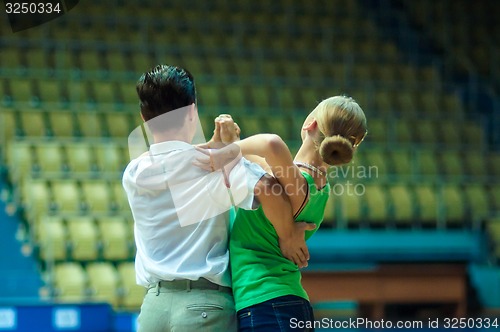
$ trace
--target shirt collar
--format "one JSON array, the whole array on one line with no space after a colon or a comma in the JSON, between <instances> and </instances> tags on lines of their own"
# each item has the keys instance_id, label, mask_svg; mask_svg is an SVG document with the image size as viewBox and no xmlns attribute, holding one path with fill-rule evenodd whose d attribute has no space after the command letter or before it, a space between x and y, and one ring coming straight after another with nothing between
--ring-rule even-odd
<instances>
[{"instance_id":1,"label":"shirt collar","mask_svg":"<svg viewBox=\"0 0 500 332\"><path fill-rule=\"evenodd\" d=\"M165 142L156 143L151 145L150 147L150 151L153 155L157 155L167 153L176 150L186 150L191 149L194 147L192 145L182 141L163 141Z\"/></svg>"}]
</instances>

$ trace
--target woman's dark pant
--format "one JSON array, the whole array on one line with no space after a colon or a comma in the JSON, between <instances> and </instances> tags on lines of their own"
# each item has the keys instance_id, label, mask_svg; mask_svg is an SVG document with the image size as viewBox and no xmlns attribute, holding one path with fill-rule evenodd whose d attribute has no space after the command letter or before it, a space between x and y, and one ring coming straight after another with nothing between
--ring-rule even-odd
<instances>
[{"instance_id":1,"label":"woman's dark pant","mask_svg":"<svg viewBox=\"0 0 500 332\"><path fill-rule=\"evenodd\" d=\"M302 331L313 331L314 322L313 311L309 301L297 296L288 295L269 300L243 309L237 312L238 320L238 328L240 332L280 332L291 331L295 332Z\"/></svg>"}]
</instances>

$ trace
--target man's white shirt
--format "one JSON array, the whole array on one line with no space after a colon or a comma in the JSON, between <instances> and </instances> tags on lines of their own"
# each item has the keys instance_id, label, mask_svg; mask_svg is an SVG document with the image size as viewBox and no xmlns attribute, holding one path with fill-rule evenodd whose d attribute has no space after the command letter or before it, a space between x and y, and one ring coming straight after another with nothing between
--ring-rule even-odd
<instances>
[{"instance_id":1,"label":"man's white shirt","mask_svg":"<svg viewBox=\"0 0 500 332\"><path fill-rule=\"evenodd\" d=\"M266 172L260 167L242 158L236 163L228 175L230 186L229 191L225 184L222 171L209 173L191 163L203 154L187 143L179 141L168 141L151 145L149 152L131 161L124 172L123 185L128 197L134 220L134 234L137 249L135 263L137 283L146 287L159 281L183 279L196 280L202 277L223 286L231 286L229 270L228 235L230 220L230 213L233 201L239 208L252 209L254 201L254 186Z\"/></svg>"}]
</instances>

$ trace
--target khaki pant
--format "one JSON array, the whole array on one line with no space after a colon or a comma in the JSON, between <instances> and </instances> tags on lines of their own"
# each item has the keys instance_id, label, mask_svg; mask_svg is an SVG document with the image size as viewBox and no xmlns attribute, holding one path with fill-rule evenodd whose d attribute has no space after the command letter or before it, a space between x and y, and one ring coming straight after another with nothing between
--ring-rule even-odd
<instances>
[{"instance_id":1,"label":"khaki pant","mask_svg":"<svg viewBox=\"0 0 500 332\"><path fill-rule=\"evenodd\" d=\"M177 281L171 282L163 281L149 289L144 299L138 319L138 332L206 332L215 331L213 332L237 331L237 323L233 297L230 288L217 286L203 279L197 281Z\"/></svg>"}]
</instances>

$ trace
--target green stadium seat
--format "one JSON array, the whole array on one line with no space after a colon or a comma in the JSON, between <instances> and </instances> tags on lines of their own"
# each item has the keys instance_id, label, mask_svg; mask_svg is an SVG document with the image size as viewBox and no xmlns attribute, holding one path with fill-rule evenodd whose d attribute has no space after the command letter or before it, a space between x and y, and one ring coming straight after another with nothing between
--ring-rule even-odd
<instances>
[{"instance_id":1,"label":"green stadium seat","mask_svg":"<svg viewBox=\"0 0 500 332\"><path fill-rule=\"evenodd\" d=\"M491 206L492 206L493 212L500 212L500 185L498 184L491 184L488 191L489 195L489 200L488 200Z\"/></svg>"},{"instance_id":2,"label":"green stadium seat","mask_svg":"<svg viewBox=\"0 0 500 332\"><path fill-rule=\"evenodd\" d=\"M129 64L129 60L128 56L124 54L124 52L120 50L116 50L108 49L105 57L106 61L106 67L109 72L115 72L113 73L121 72L125 72L131 69ZM147 69L143 69L143 70L139 72L143 72Z\"/></svg>"},{"instance_id":3,"label":"green stadium seat","mask_svg":"<svg viewBox=\"0 0 500 332\"><path fill-rule=\"evenodd\" d=\"M392 150L388 152L388 162L392 167L391 173L396 176L406 178L411 178L415 172L414 170L416 166L411 152L407 150Z\"/></svg>"},{"instance_id":4,"label":"green stadium seat","mask_svg":"<svg viewBox=\"0 0 500 332\"><path fill-rule=\"evenodd\" d=\"M197 91L199 96L199 102L200 110L206 110L207 108L214 109L220 109L221 105L223 104L222 99L222 91L220 86L215 84L200 84L200 85Z\"/></svg>"},{"instance_id":5,"label":"green stadium seat","mask_svg":"<svg viewBox=\"0 0 500 332\"><path fill-rule=\"evenodd\" d=\"M56 265L54 269L54 287L56 291L56 299L61 302L67 301L72 303L84 301L87 297L86 293L87 285L87 276L81 264L77 262L64 262Z\"/></svg>"},{"instance_id":6,"label":"green stadium seat","mask_svg":"<svg viewBox=\"0 0 500 332\"><path fill-rule=\"evenodd\" d=\"M258 85L259 86L250 87L249 91L250 97L249 104L253 106L253 110L261 114L269 111L272 107L270 87L266 86Z\"/></svg>"},{"instance_id":7,"label":"green stadium seat","mask_svg":"<svg viewBox=\"0 0 500 332\"><path fill-rule=\"evenodd\" d=\"M469 184L464 187L464 195L467 203L467 207L469 211L469 217L471 221L477 225L481 224L478 222L485 220L489 216L490 212L489 198L486 186L479 184Z\"/></svg>"},{"instance_id":8,"label":"green stadium seat","mask_svg":"<svg viewBox=\"0 0 500 332\"><path fill-rule=\"evenodd\" d=\"M488 161L488 170L489 174L496 178L500 177L500 166L499 168L500 162L500 153L496 152L490 152L487 159Z\"/></svg>"},{"instance_id":9,"label":"green stadium seat","mask_svg":"<svg viewBox=\"0 0 500 332\"><path fill-rule=\"evenodd\" d=\"M440 169L438 163L437 154L432 150L419 150L417 153L417 165L418 163L417 174L421 177L428 177L435 178L440 174Z\"/></svg>"},{"instance_id":10,"label":"green stadium seat","mask_svg":"<svg viewBox=\"0 0 500 332\"><path fill-rule=\"evenodd\" d=\"M117 83L106 81L95 81L92 85L94 98L97 103L110 104L115 103L119 101Z\"/></svg>"},{"instance_id":11,"label":"green stadium seat","mask_svg":"<svg viewBox=\"0 0 500 332\"><path fill-rule=\"evenodd\" d=\"M130 310L138 310L141 305L146 292L145 288L136 284L135 269L133 262L125 262L118 265L117 268L121 281L122 291L123 296L120 302L121 306Z\"/></svg>"},{"instance_id":12,"label":"green stadium seat","mask_svg":"<svg viewBox=\"0 0 500 332\"><path fill-rule=\"evenodd\" d=\"M492 249L492 253L497 261L498 262L500 262L500 218L496 217L498 218L495 218L489 219L486 225L486 229L493 247Z\"/></svg>"},{"instance_id":13,"label":"green stadium seat","mask_svg":"<svg viewBox=\"0 0 500 332\"><path fill-rule=\"evenodd\" d=\"M283 113L293 112L298 109L299 109L303 106L298 99L299 94L301 89L283 86L275 90L276 97L278 101L278 107L277 111Z\"/></svg>"},{"instance_id":14,"label":"green stadium seat","mask_svg":"<svg viewBox=\"0 0 500 332\"><path fill-rule=\"evenodd\" d=\"M36 81L36 89L38 97L42 103L55 103L60 104L64 101L62 94L61 81L54 79L40 79Z\"/></svg>"},{"instance_id":15,"label":"green stadium seat","mask_svg":"<svg viewBox=\"0 0 500 332\"><path fill-rule=\"evenodd\" d=\"M386 144L389 140L390 134L389 129L390 131L390 125L387 119L383 118L371 118L369 122L369 132L366 140L378 144Z\"/></svg>"},{"instance_id":16,"label":"green stadium seat","mask_svg":"<svg viewBox=\"0 0 500 332\"><path fill-rule=\"evenodd\" d=\"M226 100L227 100L227 104L230 110L230 113L236 114L244 112L245 109L248 104L246 93L245 89L241 86L237 85L229 85L224 88Z\"/></svg>"},{"instance_id":17,"label":"green stadium seat","mask_svg":"<svg viewBox=\"0 0 500 332\"><path fill-rule=\"evenodd\" d=\"M462 162L464 166L466 174L469 178L478 179L483 179L490 175L489 174L487 164L487 159L483 151L471 150L466 150L462 155Z\"/></svg>"},{"instance_id":18,"label":"green stadium seat","mask_svg":"<svg viewBox=\"0 0 500 332\"><path fill-rule=\"evenodd\" d=\"M381 150L368 149L362 153L364 158L363 162L365 167L376 167L378 176L382 178L387 178L389 174L388 162L388 158L386 154Z\"/></svg>"},{"instance_id":19,"label":"green stadium seat","mask_svg":"<svg viewBox=\"0 0 500 332\"><path fill-rule=\"evenodd\" d=\"M135 84L126 82L122 82L117 85L119 100L126 104L130 104L139 105L139 98L136 91ZM136 107L139 109L139 106Z\"/></svg>"},{"instance_id":20,"label":"green stadium seat","mask_svg":"<svg viewBox=\"0 0 500 332\"><path fill-rule=\"evenodd\" d=\"M332 192L331 196L334 196L340 206L339 208L341 217L339 221L350 228L359 228L361 225L364 218L363 215L363 211L364 209L362 200L360 195L356 195L353 191L347 193L348 188L346 183L337 183L332 186Z\"/></svg>"},{"instance_id":21,"label":"green stadium seat","mask_svg":"<svg viewBox=\"0 0 500 332\"><path fill-rule=\"evenodd\" d=\"M83 50L78 53L79 62L79 66L80 70L85 71L99 71L104 69L103 60L103 55L97 51L92 49Z\"/></svg>"},{"instance_id":22,"label":"green stadium seat","mask_svg":"<svg viewBox=\"0 0 500 332\"><path fill-rule=\"evenodd\" d=\"M71 259L79 261L95 261L98 257L98 231L95 223L92 217L88 216L67 216L67 220L68 238L71 250Z\"/></svg>"},{"instance_id":23,"label":"green stadium seat","mask_svg":"<svg viewBox=\"0 0 500 332\"><path fill-rule=\"evenodd\" d=\"M128 137L133 129L132 127L131 114L129 113L120 112L116 111L117 112L107 112L103 114L104 121L107 129L108 134L112 137L119 138Z\"/></svg>"},{"instance_id":24,"label":"green stadium seat","mask_svg":"<svg viewBox=\"0 0 500 332\"><path fill-rule=\"evenodd\" d=\"M463 143L468 146L475 148L484 146L485 142L485 136L482 125L478 123L468 122L464 124L464 126L462 130L463 134Z\"/></svg>"},{"instance_id":25,"label":"green stadium seat","mask_svg":"<svg viewBox=\"0 0 500 332\"><path fill-rule=\"evenodd\" d=\"M90 297L92 301L99 302L106 302L110 304L115 308L117 308L119 303L119 277L116 268L109 262L92 262L86 265L86 272L88 276L89 284L89 288L91 293Z\"/></svg>"},{"instance_id":26,"label":"green stadium seat","mask_svg":"<svg viewBox=\"0 0 500 332\"><path fill-rule=\"evenodd\" d=\"M402 118L394 123L395 139L392 141L395 143L401 143L406 144L415 142L415 138L413 132L414 127L413 122L413 120L407 119L403 120Z\"/></svg>"},{"instance_id":27,"label":"green stadium seat","mask_svg":"<svg viewBox=\"0 0 500 332\"><path fill-rule=\"evenodd\" d=\"M432 120L420 119L417 126L415 126L415 138L417 143L430 145L430 146L434 145L435 147L439 142L438 138L439 128L439 123Z\"/></svg>"},{"instance_id":28,"label":"green stadium seat","mask_svg":"<svg viewBox=\"0 0 500 332\"><path fill-rule=\"evenodd\" d=\"M387 116L391 115L396 108L397 106L392 97L391 96L392 93L387 91L381 90L376 92L374 100L374 105L377 115L382 116Z\"/></svg>"}]
</instances>

